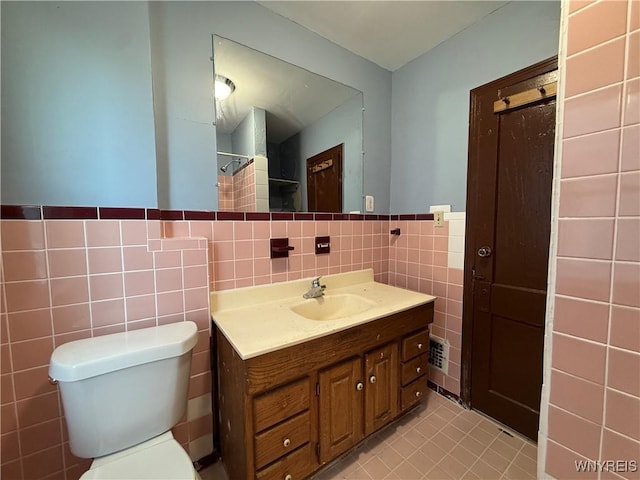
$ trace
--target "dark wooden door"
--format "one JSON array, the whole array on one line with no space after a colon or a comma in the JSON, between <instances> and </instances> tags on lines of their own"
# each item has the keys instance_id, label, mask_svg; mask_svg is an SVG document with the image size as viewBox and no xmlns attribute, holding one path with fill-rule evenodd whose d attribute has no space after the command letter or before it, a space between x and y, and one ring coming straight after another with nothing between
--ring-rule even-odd
<instances>
[{"instance_id":1,"label":"dark wooden door","mask_svg":"<svg viewBox=\"0 0 640 480\"><path fill-rule=\"evenodd\" d=\"M331 148L308 159L307 160L307 191L308 211L313 212L324 212L341 213L343 200L342 189L342 168L343 144Z\"/></svg>"},{"instance_id":2,"label":"dark wooden door","mask_svg":"<svg viewBox=\"0 0 640 480\"><path fill-rule=\"evenodd\" d=\"M468 185L466 265L465 282L465 317L463 338L471 333L471 346L465 342L464 354L471 357L470 402L472 407L479 410L532 439L537 440L543 359L543 349L550 227L556 103L555 99L556 61L552 59L478 88L472 91Z\"/></svg>"},{"instance_id":3,"label":"dark wooden door","mask_svg":"<svg viewBox=\"0 0 640 480\"><path fill-rule=\"evenodd\" d=\"M325 463L349 449L363 437L363 401L364 387L362 379L362 361L359 357L346 361L319 373L319 386L320 390L319 403L320 462Z\"/></svg>"},{"instance_id":4,"label":"dark wooden door","mask_svg":"<svg viewBox=\"0 0 640 480\"><path fill-rule=\"evenodd\" d=\"M398 347L396 342L369 352L365 356L366 385L365 390L365 434L368 435L378 429L398 414Z\"/></svg>"}]
</instances>

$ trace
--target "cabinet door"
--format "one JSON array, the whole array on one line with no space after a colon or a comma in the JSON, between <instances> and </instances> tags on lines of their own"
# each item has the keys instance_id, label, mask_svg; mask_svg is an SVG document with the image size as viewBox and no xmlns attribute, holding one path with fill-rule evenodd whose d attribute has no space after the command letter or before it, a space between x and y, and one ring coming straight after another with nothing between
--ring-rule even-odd
<instances>
[{"instance_id":1,"label":"cabinet door","mask_svg":"<svg viewBox=\"0 0 640 480\"><path fill-rule=\"evenodd\" d=\"M325 463L352 447L363 437L363 398L364 388L362 376L362 362L360 358L356 358L344 362L319 373L319 406L320 462Z\"/></svg>"},{"instance_id":2,"label":"cabinet door","mask_svg":"<svg viewBox=\"0 0 640 480\"><path fill-rule=\"evenodd\" d=\"M381 427L397 415L398 409L398 378L399 374L398 363L398 343L392 343L369 352L365 356L366 385L365 390L365 433L368 435Z\"/></svg>"}]
</instances>

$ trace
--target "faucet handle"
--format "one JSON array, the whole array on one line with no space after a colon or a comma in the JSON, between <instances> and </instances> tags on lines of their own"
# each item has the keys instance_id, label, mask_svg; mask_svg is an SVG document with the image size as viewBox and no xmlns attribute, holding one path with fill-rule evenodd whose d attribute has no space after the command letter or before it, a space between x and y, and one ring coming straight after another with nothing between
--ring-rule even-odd
<instances>
[{"instance_id":1,"label":"faucet handle","mask_svg":"<svg viewBox=\"0 0 640 480\"><path fill-rule=\"evenodd\" d=\"M321 286L320 283L321 276L319 276L313 280L312 281L312 287L319 287Z\"/></svg>"}]
</instances>

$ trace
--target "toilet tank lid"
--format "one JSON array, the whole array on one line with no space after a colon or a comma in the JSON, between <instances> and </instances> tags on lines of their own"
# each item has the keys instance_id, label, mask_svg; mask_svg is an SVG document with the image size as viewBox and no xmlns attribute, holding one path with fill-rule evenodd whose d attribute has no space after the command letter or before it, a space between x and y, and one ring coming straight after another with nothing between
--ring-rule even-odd
<instances>
[{"instance_id":1,"label":"toilet tank lid","mask_svg":"<svg viewBox=\"0 0 640 480\"><path fill-rule=\"evenodd\" d=\"M189 351L195 346L197 339L197 327L195 323L188 321L154 327L78 340L64 344L54 350L49 367L49 375L52 379L62 382L73 382L134 366L179 356Z\"/></svg>"}]
</instances>

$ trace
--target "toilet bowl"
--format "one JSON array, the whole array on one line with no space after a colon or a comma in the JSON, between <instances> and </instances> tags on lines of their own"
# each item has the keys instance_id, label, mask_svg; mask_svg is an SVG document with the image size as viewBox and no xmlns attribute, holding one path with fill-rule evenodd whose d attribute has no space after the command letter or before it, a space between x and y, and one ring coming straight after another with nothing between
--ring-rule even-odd
<instances>
[{"instance_id":1,"label":"toilet bowl","mask_svg":"<svg viewBox=\"0 0 640 480\"><path fill-rule=\"evenodd\" d=\"M83 474L82 479L110 479L201 480L188 455L172 435L171 430L185 414L192 351L197 339L197 326L192 322L181 322L162 326L74 341L56 348L51 357L49 376L59 385L72 454L82 458L94 458L89 470Z\"/></svg>"},{"instance_id":2,"label":"toilet bowl","mask_svg":"<svg viewBox=\"0 0 640 480\"><path fill-rule=\"evenodd\" d=\"M170 432L166 433L138 445L117 453L94 459L89 470L81 476L81 480L139 479L176 480L201 480L189 457Z\"/></svg>"}]
</instances>

